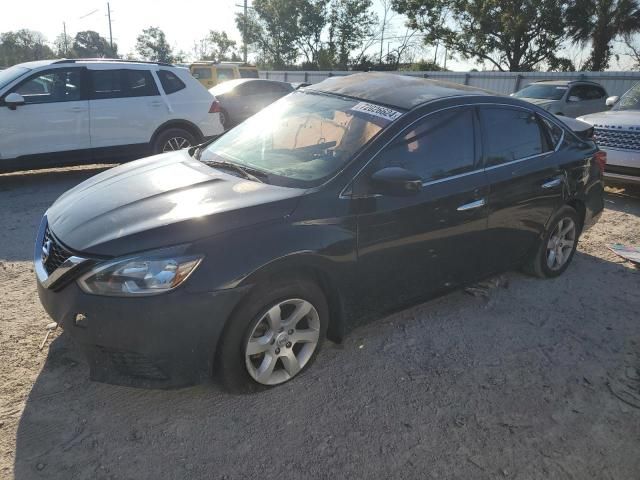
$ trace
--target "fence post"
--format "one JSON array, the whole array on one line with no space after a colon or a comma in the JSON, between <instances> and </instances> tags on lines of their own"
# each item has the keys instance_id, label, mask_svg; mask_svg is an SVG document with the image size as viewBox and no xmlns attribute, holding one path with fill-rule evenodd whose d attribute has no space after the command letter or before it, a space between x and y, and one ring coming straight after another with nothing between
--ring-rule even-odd
<instances>
[{"instance_id":1,"label":"fence post","mask_svg":"<svg viewBox=\"0 0 640 480\"><path fill-rule=\"evenodd\" d=\"M423 73L423 78L426 78L424 79L428 78L428 74L427 73Z\"/></svg>"},{"instance_id":2,"label":"fence post","mask_svg":"<svg viewBox=\"0 0 640 480\"><path fill-rule=\"evenodd\" d=\"M269 79L269 71L267 71L269 70L265 71L266 79Z\"/></svg>"},{"instance_id":3,"label":"fence post","mask_svg":"<svg viewBox=\"0 0 640 480\"><path fill-rule=\"evenodd\" d=\"M286 70L284 73L284 81L286 82L288 77L288 73Z\"/></svg>"},{"instance_id":4,"label":"fence post","mask_svg":"<svg viewBox=\"0 0 640 480\"><path fill-rule=\"evenodd\" d=\"M465 72L464 85L469 85L470 75L468 72L466 74Z\"/></svg>"},{"instance_id":5,"label":"fence post","mask_svg":"<svg viewBox=\"0 0 640 480\"><path fill-rule=\"evenodd\" d=\"M333 75L331 71L329 72L328 73L328 77L332 77Z\"/></svg>"},{"instance_id":6,"label":"fence post","mask_svg":"<svg viewBox=\"0 0 640 480\"><path fill-rule=\"evenodd\" d=\"M304 82L307 83L308 83L308 73L306 70L304 73Z\"/></svg>"},{"instance_id":7,"label":"fence post","mask_svg":"<svg viewBox=\"0 0 640 480\"><path fill-rule=\"evenodd\" d=\"M524 77L520 74L517 74L516 77L515 84L513 92L517 92L519 90L522 77Z\"/></svg>"}]
</instances>

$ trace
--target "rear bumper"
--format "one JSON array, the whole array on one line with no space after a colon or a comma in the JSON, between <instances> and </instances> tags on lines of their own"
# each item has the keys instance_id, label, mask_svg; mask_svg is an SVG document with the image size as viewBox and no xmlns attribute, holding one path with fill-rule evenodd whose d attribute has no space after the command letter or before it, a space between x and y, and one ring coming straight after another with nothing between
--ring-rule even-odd
<instances>
[{"instance_id":1,"label":"rear bumper","mask_svg":"<svg viewBox=\"0 0 640 480\"><path fill-rule=\"evenodd\" d=\"M618 183L633 184L640 184L640 151L624 150L609 148L602 148L607 154L607 162L605 169L604 178L609 181Z\"/></svg>"},{"instance_id":2,"label":"rear bumper","mask_svg":"<svg viewBox=\"0 0 640 480\"><path fill-rule=\"evenodd\" d=\"M39 297L46 311L73 339L87 357L90 369L90 377L93 381L147 388L178 388L199 383L208 378L212 370L216 346L228 317L246 289L234 289L205 293L191 293L182 288L164 295L136 298L108 297L86 294L73 282L58 291L47 289L38 281Z\"/></svg>"}]
</instances>

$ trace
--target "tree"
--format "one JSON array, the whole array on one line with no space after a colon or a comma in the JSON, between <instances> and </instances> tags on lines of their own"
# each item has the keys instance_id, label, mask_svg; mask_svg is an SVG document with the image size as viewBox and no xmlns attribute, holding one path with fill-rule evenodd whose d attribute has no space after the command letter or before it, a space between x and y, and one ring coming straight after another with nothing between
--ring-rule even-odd
<instances>
[{"instance_id":1,"label":"tree","mask_svg":"<svg viewBox=\"0 0 640 480\"><path fill-rule=\"evenodd\" d=\"M378 22L377 17L371 10L371 0L333 0L330 7L329 48L336 60L337 68L347 69L351 53L356 48L366 39L373 37L373 28Z\"/></svg>"},{"instance_id":2,"label":"tree","mask_svg":"<svg viewBox=\"0 0 640 480\"><path fill-rule=\"evenodd\" d=\"M150 27L143 30L141 34L137 37L136 51L140 56L146 60L170 63L174 61L174 57L172 49L166 39L165 33L159 27Z\"/></svg>"},{"instance_id":3,"label":"tree","mask_svg":"<svg viewBox=\"0 0 640 480\"><path fill-rule=\"evenodd\" d=\"M111 47L108 41L97 32L89 30L78 32L76 35L73 44L73 48L74 56L81 58L118 58L116 43Z\"/></svg>"},{"instance_id":4,"label":"tree","mask_svg":"<svg viewBox=\"0 0 640 480\"><path fill-rule=\"evenodd\" d=\"M74 38L69 35L64 33L60 33L53 42L55 55L58 57L72 58L75 56L75 52L73 49Z\"/></svg>"},{"instance_id":5,"label":"tree","mask_svg":"<svg viewBox=\"0 0 640 480\"><path fill-rule=\"evenodd\" d=\"M44 59L55 58L54 53L46 43L46 38L39 32L26 29L6 32L0 34L0 65L11 65L24 62Z\"/></svg>"},{"instance_id":6,"label":"tree","mask_svg":"<svg viewBox=\"0 0 640 480\"><path fill-rule=\"evenodd\" d=\"M319 68L320 56L324 43L322 40L322 35L327 25L327 20L329 0L309 0L301 2L300 8L299 29L299 37L296 42L298 47L306 59L305 65L315 69Z\"/></svg>"},{"instance_id":7,"label":"tree","mask_svg":"<svg viewBox=\"0 0 640 480\"><path fill-rule=\"evenodd\" d=\"M195 51L197 58L203 60L208 60L216 62L235 60L239 58L235 50L236 42L228 37L227 33L223 31L219 32L220 31L211 30L208 36L196 44Z\"/></svg>"},{"instance_id":8,"label":"tree","mask_svg":"<svg viewBox=\"0 0 640 480\"><path fill-rule=\"evenodd\" d=\"M487 62L500 71L528 71L538 68L540 64L554 59L558 50L566 36L563 19L568 3L564 0L393 0L394 10L407 15L409 27L425 32L425 43L432 44L439 42L449 49L460 54L464 59L472 59L480 63Z\"/></svg>"},{"instance_id":9,"label":"tree","mask_svg":"<svg viewBox=\"0 0 640 480\"><path fill-rule=\"evenodd\" d=\"M611 44L615 38L620 37L629 38L632 33L640 31L640 6L637 0L576 0L567 12L567 23L569 27L569 34L574 42L582 45L591 42L591 51L589 59L583 67L587 70L600 71L608 68L611 55Z\"/></svg>"}]
</instances>

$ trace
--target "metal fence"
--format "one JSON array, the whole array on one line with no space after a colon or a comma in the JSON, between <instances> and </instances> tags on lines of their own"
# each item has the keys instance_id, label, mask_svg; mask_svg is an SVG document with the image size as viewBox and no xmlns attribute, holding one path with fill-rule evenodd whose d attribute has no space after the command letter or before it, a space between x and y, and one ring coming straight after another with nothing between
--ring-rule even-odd
<instances>
[{"instance_id":1,"label":"metal fence","mask_svg":"<svg viewBox=\"0 0 640 480\"><path fill-rule=\"evenodd\" d=\"M434 72L430 71L422 72L399 71L394 73L459 83L482 88L505 94L514 92L535 81L548 80L589 80L599 82L606 90L609 95L621 95L633 85L640 80L640 71L618 72ZM316 83L332 76L343 76L358 73L357 71L260 71L260 77L282 81Z\"/></svg>"}]
</instances>

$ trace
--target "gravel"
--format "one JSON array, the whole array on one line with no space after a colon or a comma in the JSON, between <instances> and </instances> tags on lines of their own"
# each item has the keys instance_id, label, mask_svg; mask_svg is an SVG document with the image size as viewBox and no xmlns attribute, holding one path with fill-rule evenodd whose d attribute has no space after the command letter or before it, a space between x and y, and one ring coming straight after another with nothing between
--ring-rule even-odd
<instances>
[{"instance_id":1,"label":"gravel","mask_svg":"<svg viewBox=\"0 0 640 480\"><path fill-rule=\"evenodd\" d=\"M481 286L482 296L458 291L376 321L351 333L342 346L326 342L314 366L292 383L252 396L233 396L210 384L177 391L150 391L90 383L86 362L64 334L54 331L42 352L38 349L50 321L38 302L32 265L32 243L42 213L59 194L103 168L95 166L0 176L0 478L97 479L407 478L434 479L631 479L640 477L640 270L607 250L605 243L640 243L640 194L609 188L602 220L583 236L573 263L561 278L541 281L513 271Z\"/></svg>"}]
</instances>

